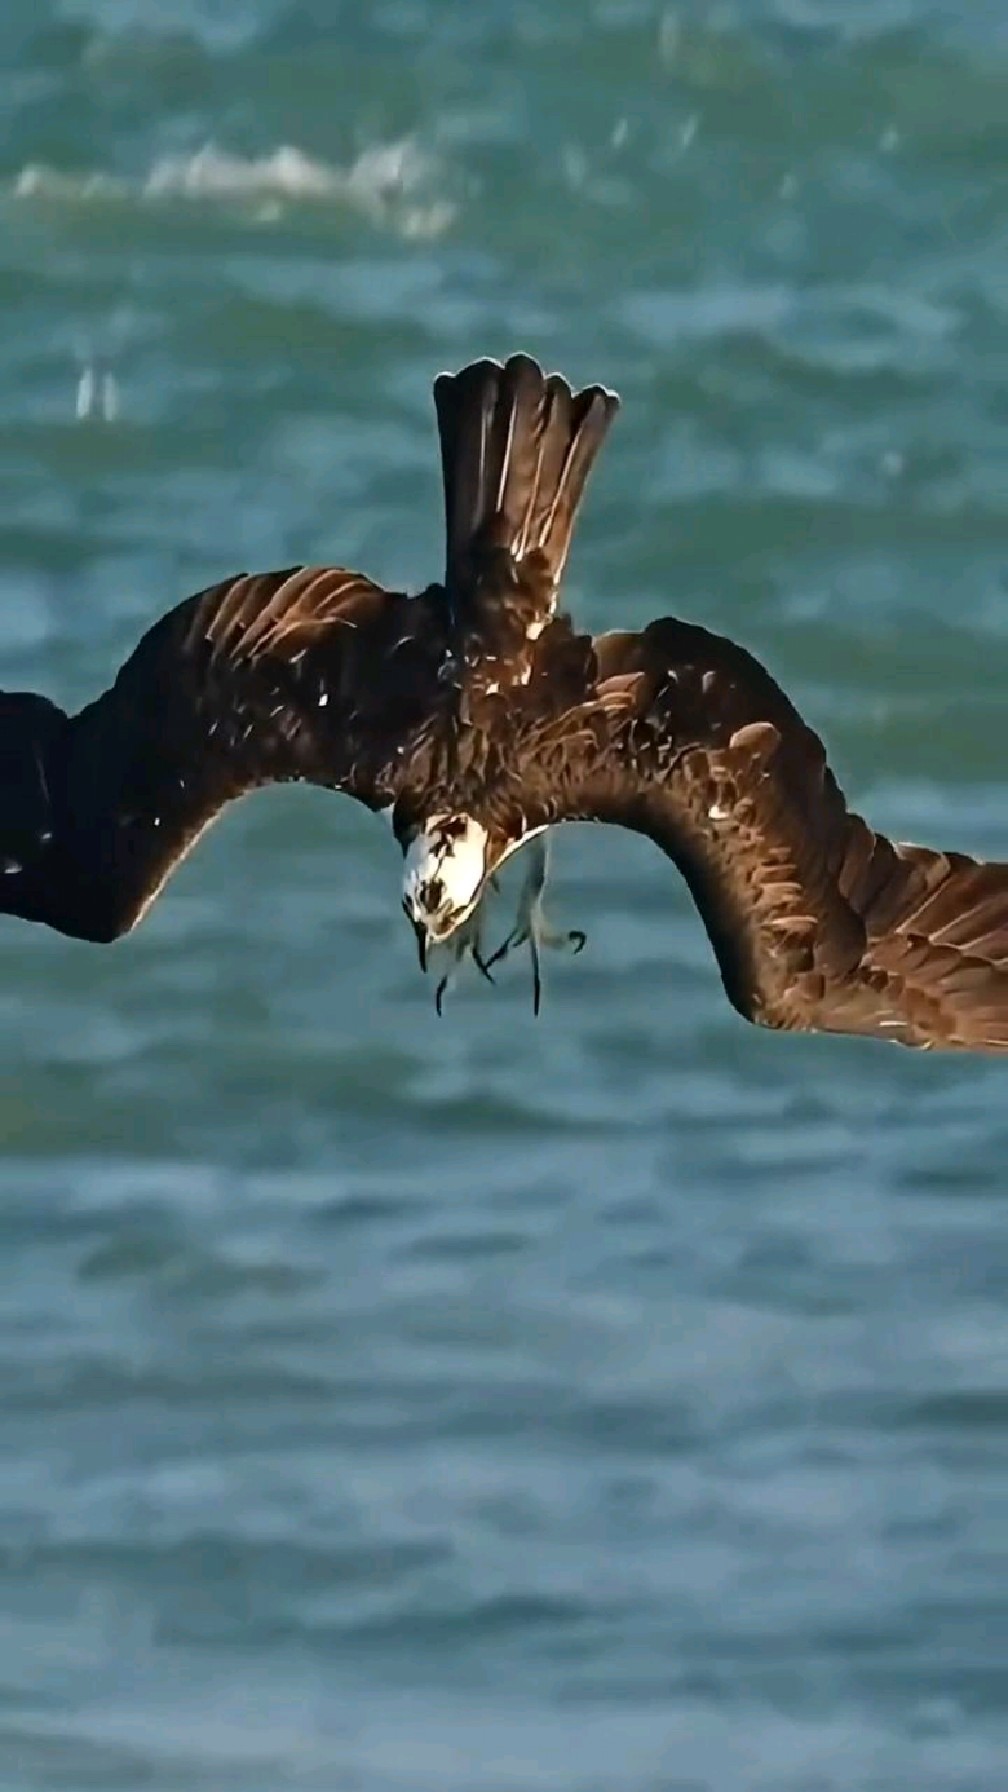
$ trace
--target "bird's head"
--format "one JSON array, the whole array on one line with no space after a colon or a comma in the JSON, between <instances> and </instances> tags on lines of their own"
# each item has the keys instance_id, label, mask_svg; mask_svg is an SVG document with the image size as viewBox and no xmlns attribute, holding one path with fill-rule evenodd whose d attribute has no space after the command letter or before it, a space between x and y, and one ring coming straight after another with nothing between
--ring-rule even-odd
<instances>
[{"instance_id":1,"label":"bird's head","mask_svg":"<svg viewBox=\"0 0 1008 1792\"><path fill-rule=\"evenodd\" d=\"M429 817L405 851L402 906L415 931L422 968L426 968L427 947L442 944L469 918L477 904L490 866L488 833L481 824L465 813Z\"/></svg>"}]
</instances>

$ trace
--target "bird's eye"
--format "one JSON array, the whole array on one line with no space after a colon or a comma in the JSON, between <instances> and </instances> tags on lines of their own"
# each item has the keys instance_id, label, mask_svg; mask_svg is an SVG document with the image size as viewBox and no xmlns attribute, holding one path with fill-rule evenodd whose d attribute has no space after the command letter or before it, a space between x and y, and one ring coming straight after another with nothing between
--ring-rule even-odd
<instances>
[{"instance_id":1,"label":"bird's eye","mask_svg":"<svg viewBox=\"0 0 1008 1792\"><path fill-rule=\"evenodd\" d=\"M428 882L425 889L425 905L429 911L440 909L444 893L444 885L442 879L435 877Z\"/></svg>"}]
</instances>

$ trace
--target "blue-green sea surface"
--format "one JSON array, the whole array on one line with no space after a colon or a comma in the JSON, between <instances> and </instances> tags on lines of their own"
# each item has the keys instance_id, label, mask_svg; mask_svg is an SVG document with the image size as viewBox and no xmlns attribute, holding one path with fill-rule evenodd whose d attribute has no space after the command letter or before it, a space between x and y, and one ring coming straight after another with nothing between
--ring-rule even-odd
<instances>
[{"instance_id":1,"label":"blue-green sea surface","mask_svg":"<svg viewBox=\"0 0 1008 1792\"><path fill-rule=\"evenodd\" d=\"M1008 1780L1008 1217L1008 1070L864 1042L777 1038L749 1029L727 1005L700 924L672 867L640 839L574 830L557 841L554 917L590 934L583 957L550 965L543 1018L533 1021L527 963L459 986L439 1023L399 907L400 858L385 828L351 804L302 788L258 796L219 823L132 938L105 951L0 920L0 1783L11 1792L1001 1792ZM161 610L230 571L327 557L415 587L441 571L441 503L430 382L439 369L521 346L575 378L616 385L625 403L591 487L570 567L569 601L598 628L677 612L741 639L767 661L822 734L852 801L895 834L1008 858L1008 11L994 0L344 0L3 0L0 25L0 685L43 689L72 707L96 693Z\"/></svg>"}]
</instances>

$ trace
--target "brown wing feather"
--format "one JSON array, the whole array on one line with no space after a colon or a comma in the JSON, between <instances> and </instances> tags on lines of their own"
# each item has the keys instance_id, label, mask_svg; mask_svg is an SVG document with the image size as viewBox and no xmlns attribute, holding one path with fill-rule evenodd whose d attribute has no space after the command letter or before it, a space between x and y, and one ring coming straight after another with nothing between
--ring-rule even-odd
<instances>
[{"instance_id":1,"label":"brown wing feather","mask_svg":"<svg viewBox=\"0 0 1008 1792\"><path fill-rule=\"evenodd\" d=\"M228 802L262 785L300 779L344 791L374 809L392 801L398 791L398 750L436 719L439 693L433 670L444 639L442 611L430 598L406 599L341 568L299 568L262 575L242 575L188 599L166 615L144 636L108 691L70 720L40 699L0 698L0 735L6 716L23 766L16 817L0 803L0 843L17 821L15 867L0 882L2 908L91 940L109 940L129 930L142 917L179 861Z\"/></svg>"},{"instance_id":2,"label":"brown wing feather","mask_svg":"<svg viewBox=\"0 0 1008 1792\"><path fill-rule=\"evenodd\" d=\"M607 711L604 731L569 722L572 748L544 739L535 776L545 788L543 819L579 816L622 824L652 837L678 864L701 911L731 1000L746 1018L778 1028L875 1034L916 1046L1008 1051L1008 866L889 841L848 810L819 740L765 669L743 649L698 627L664 620L637 634L597 638L597 706Z\"/></svg>"}]
</instances>

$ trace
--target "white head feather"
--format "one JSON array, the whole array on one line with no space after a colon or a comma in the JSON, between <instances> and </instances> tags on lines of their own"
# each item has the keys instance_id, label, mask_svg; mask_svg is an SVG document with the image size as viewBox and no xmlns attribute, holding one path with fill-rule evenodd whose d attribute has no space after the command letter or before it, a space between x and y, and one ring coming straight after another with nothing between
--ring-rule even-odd
<instances>
[{"instance_id":1,"label":"white head feather","mask_svg":"<svg viewBox=\"0 0 1008 1792\"><path fill-rule=\"evenodd\" d=\"M422 925L433 942L446 939L471 911L485 877L487 832L478 822L466 815L432 816L408 848L405 860L402 899L413 923Z\"/></svg>"}]
</instances>

